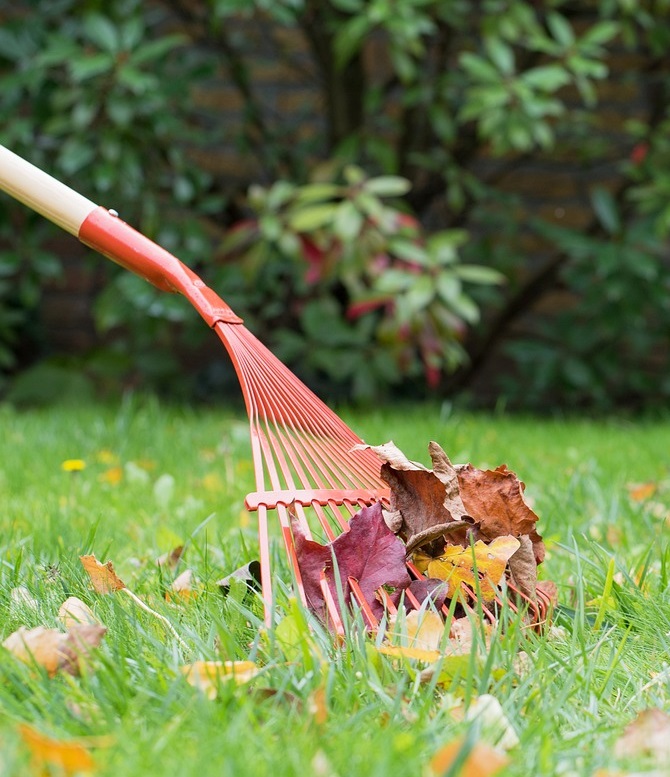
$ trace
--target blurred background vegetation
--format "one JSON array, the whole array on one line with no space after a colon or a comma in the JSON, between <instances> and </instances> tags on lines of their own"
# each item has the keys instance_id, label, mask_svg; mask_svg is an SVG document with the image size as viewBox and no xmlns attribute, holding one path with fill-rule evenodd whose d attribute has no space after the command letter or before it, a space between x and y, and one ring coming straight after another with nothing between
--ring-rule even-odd
<instances>
[{"instance_id":1,"label":"blurred background vegetation","mask_svg":"<svg viewBox=\"0 0 670 777\"><path fill-rule=\"evenodd\" d=\"M647 407L670 399L670 248L670 0L478 0L115 0L0 0L0 142L121 216L195 268L294 371L326 398L371 401L395 397L466 397L478 404L501 402L524 409ZM2 195L0 202L0 391L17 401L41 401L68 390L76 395L134 385L203 399L226 396L235 381L223 350L186 304L81 249L44 220Z\"/></svg>"}]
</instances>

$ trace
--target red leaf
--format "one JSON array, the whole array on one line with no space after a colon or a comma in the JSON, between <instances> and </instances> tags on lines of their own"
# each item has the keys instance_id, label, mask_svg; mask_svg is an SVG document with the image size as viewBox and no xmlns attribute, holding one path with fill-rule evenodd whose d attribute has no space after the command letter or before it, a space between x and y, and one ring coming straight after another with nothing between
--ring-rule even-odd
<instances>
[{"instance_id":1,"label":"red leaf","mask_svg":"<svg viewBox=\"0 0 670 777\"><path fill-rule=\"evenodd\" d=\"M410 583L405 563L405 546L387 527L383 518L381 504L377 503L371 507L364 508L351 519L349 530L339 536L331 543L323 545L308 539L295 518L292 525L295 547L308 606L324 622L328 622L326 606L320 584L321 573L324 572L331 593L339 613L338 576L345 603L351 601L350 577L355 579L375 615L380 616L384 610L376 595L377 590L383 586L402 589ZM337 578L333 563L333 556L337 564Z\"/></svg>"}]
</instances>

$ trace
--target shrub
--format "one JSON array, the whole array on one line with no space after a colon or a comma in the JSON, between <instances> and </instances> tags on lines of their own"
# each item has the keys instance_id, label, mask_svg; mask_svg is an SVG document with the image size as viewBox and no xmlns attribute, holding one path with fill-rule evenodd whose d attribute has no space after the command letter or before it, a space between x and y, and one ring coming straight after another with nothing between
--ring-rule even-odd
<instances>
[{"instance_id":1,"label":"shrub","mask_svg":"<svg viewBox=\"0 0 670 777\"><path fill-rule=\"evenodd\" d=\"M589 3L486 0L482 3L375 0L255 0L158 0L150 4L121 0L103 11L95 0L39 1L2 10L9 19L0 32L0 109L15 119L0 130L0 139L59 175L86 179L90 196L123 203L123 215L204 273L272 338L283 357L313 380L355 380L359 396L423 372L443 395L472 387L492 398L504 393L514 404L611 404L667 397L670 387L660 378L667 360L659 346L668 321L663 296L670 275L663 243L668 231L668 74L664 56L670 44L670 10L666 5L595 0ZM149 358L158 338L167 338L162 354L194 335L194 321L184 307L119 274L98 305L100 324L131 340L130 349L161 383L176 371L174 361ZM362 207L340 188L310 203L314 225L290 222L301 196L314 197L315 168L329 159L337 170L364 170L361 181L408 181L397 209L417 222L401 221L381 235L389 265L370 264L366 240L377 232ZM580 201L585 217L566 225L536 202L543 190L510 192L506 182L513 173L561 168L589 170ZM623 82L636 88L635 118L622 126L606 127L596 109L616 56L634 57ZM216 179L196 163L215 142L253 157L261 188ZM213 72L223 72L243 105L238 122L192 105L191 88ZM315 98L289 113L275 109L260 75L267 61L280 61ZM460 292L464 274L489 281L498 276L447 265L428 267L439 246L506 276L508 283ZM28 320L25 301L6 297L0 327L5 363L10 361L18 331ZM228 262L206 261L222 232L239 222L241 278ZM5 278L13 278L18 238L9 233L0 265ZM24 215L35 244L44 252L49 232ZM554 311L539 311L557 291L571 303ZM52 259L27 273L35 280L54 270ZM414 279L409 251L422 254L421 272ZM353 182L329 176L329 186L351 188ZM4 213L3 236L18 216ZM508 366L492 371L491 364L503 354ZM440 275L440 292L428 286ZM314 282L304 279L307 261ZM323 274L315 278L317 254ZM291 292L289 310L279 310ZM277 300L278 282L287 293ZM475 307L485 310L477 324Z\"/></svg>"}]
</instances>

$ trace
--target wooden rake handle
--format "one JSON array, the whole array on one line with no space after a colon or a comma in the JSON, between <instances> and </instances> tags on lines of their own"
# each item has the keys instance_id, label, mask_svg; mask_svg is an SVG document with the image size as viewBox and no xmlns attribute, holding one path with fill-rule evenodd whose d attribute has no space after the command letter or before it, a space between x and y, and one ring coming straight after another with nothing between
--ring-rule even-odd
<instances>
[{"instance_id":1,"label":"wooden rake handle","mask_svg":"<svg viewBox=\"0 0 670 777\"><path fill-rule=\"evenodd\" d=\"M232 311L230 307L191 270L174 256L121 220L116 212L99 206L4 147L0 144L0 189L76 237L83 243L120 265L145 279L161 290L184 295L212 328L219 323L239 324L243 321Z\"/></svg>"}]
</instances>

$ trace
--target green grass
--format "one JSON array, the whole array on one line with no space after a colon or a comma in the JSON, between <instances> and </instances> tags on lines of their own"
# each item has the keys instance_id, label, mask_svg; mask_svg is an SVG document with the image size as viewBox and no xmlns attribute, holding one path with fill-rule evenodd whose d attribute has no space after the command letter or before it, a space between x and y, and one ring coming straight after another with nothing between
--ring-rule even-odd
<instances>
[{"instance_id":1,"label":"green grass","mask_svg":"<svg viewBox=\"0 0 670 777\"><path fill-rule=\"evenodd\" d=\"M245 419L239 412L164 406L152 400L129 399L119 406L87 406L22 412L0 406L0 512L2 640L21 625L56 627L58 606L70 594L84 599L109 630L89 672L77 679L62 674L52 678L3 654L0 666L0 774L34 774L15 731L23 721L56 738L111 737L107 746L94 751L100 775L339 775L422 775L431 756L442 745L473 728L453 711L484 692L498 697L521 739L506 775L592 774L599 768L616 768L613 745L626 723L647 706L669 707L670 622L667 535L670 421L549 420L450 414L438 407L406 407L344 414L345 420L371 444L393 439L411 458L427 461L426 443L435 438L456 462L472 461L477 466L507 463L525 482L549 550L541 575L558 583L562 608L554 629L540 636L527 632L511 614L488 650L481 644L452 677L424 682L410 661L404 666L374 651L374 640L356 629L341 647L317 629L300 651L260 628L260 605L237 588L226 601L214 582L256 555L255 525L243 509L244 495L254 487ZM265 668L250 685L223 684L217 701L210 701L184 681L179 668L186 660L252 658ZM170 620L190 649L187 656L159 622L121 595L99 596L92 592L77 558L88 552L111 561L130 589ZM185 564L197 574L201 591L197 599L174 605L162 599L166 581L154 563L157 556L186 542ZM658 492L642 503L629 498L630 483L658 482ZM313 705L317 689L325 689L328 713L325 723L315 720ZM37 608L11 601L11 590L24 585L40 604ZM286 583L290 578L277 542L274 568ZM61 462L81 458L87 465L80 473L63 472ZM289 589L280 587L278 617L289 605ZM608 568L613 557L615 576L608 584Z\"/></svg>"}]
</instances>

